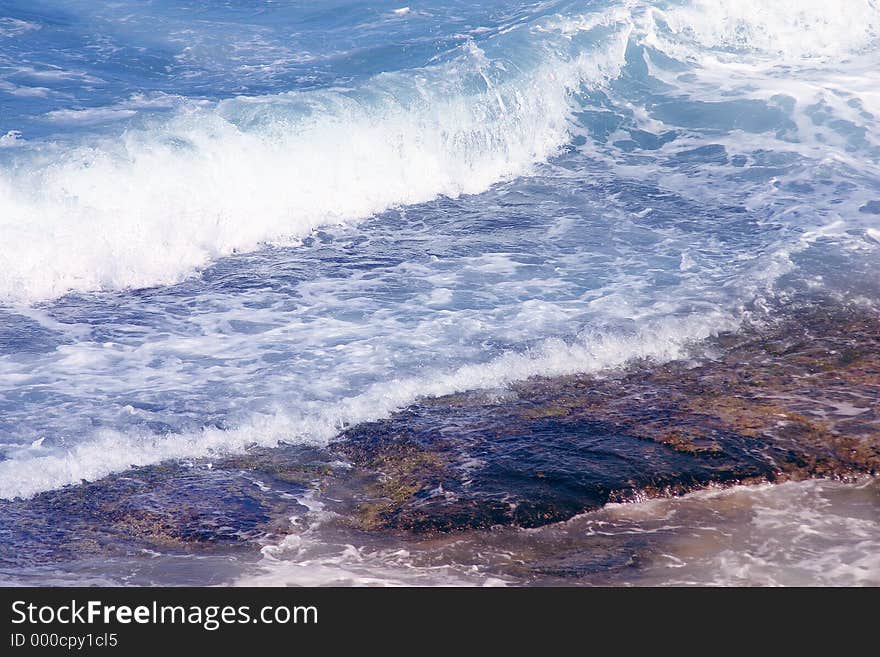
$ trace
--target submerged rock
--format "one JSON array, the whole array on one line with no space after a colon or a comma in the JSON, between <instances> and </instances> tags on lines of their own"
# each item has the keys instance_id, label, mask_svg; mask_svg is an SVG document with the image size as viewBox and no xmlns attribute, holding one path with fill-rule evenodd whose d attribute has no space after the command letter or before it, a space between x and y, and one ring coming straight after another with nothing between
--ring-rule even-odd
<instances>
[{"instance_id":1,"label":"submerged rock","mask_svg":"<svg viewBox=\"0 0 880 657\"><path fill-rule=\"evenodd\" d=\"M98 480L43 493L27 500L0 501L0 537L17 546L15 551L0 551L0 566L35 564L68 560L90 555L121 555L146 550L169 552L220 550L246 545L272 534L283 535L289 527L289 516L298 509L304 511L296 499L307 491L326 465L312 460L309 450L291 448L275 450L258 450L248 455L213 462L201 461L190 463L168 462L134 469Z\"/></svg>"}]
</instances>

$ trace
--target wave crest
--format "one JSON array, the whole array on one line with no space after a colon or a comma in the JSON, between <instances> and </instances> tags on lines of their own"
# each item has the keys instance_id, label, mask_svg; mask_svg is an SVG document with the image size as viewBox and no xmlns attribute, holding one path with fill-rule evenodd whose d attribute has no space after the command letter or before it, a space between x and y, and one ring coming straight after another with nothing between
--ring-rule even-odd
<instances>
[{"instance_id":1,"label":"wave crest","mask_svg":"<svg viewBox=\"0 0 880 657\"><path fill-rule=\"evenodd\" d=\"M617 75L626 43L618 37L604 53L521 63L516 67L489 60L473 42L447 65L378 76L362 89L313 91L229 100L209 108L186 103L169 119L60 153L50 147L0 174L0 272L0 300L27 302L56 298L69 292L142 287L174 283L219 257L301 238L317 227L355 221L398 205L485 191L491 184L526 172L532 164L545 160L568 141L573 89ZM521 67L525 73L506 72Z\"/></svg>"}]
</instances>

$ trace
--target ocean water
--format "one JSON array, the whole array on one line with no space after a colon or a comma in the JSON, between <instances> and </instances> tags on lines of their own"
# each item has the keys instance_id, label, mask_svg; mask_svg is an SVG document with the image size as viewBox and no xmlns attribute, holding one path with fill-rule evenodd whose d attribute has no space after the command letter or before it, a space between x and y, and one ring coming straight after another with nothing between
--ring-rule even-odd
<instances>
[{"instance_id":1,"label":"ocean water","mask_svg":"<svg viewBox=\"0 0 880 657\"><path fill-rule=\"evenodd\" d=\"M0 0L0 498L11 501L171 459L209 458L282 443L324 445L347 426L387 416L421 397L504 385L531 376L600 371L638 358L670 360L709 335L781 313L792 296L819 293L875 306L880 296L880 10L878 1L759 0L348 2L224 0L150 1ZM266 547L270 581L349 581L338 560L305 571ZM868 495L802 483L804 513L840 515L839 504ZM396 582L414 569L383 546L369 582ZM730 583L770 583L769 570L788 553L769 551L761 565L739 564ZM793 488L742 493L769 519ZM842 573L839 583L877 582L879 564L868 553L859 576ZM877 516L854 511L866 540L878 546ZM761 546L760 531L785 532L768 520L755 525L754 545ZM651 582L675 581L679 574L657 567ZM63 581L102 577L91 566ZM801 564L797 573L828 571Z\"/></svg>"}]
</instances>

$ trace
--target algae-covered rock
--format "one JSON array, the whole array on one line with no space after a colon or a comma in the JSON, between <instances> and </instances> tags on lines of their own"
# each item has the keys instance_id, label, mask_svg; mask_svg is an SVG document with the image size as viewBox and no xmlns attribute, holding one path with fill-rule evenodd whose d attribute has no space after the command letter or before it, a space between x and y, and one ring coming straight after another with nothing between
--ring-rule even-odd
<instances>
[{"instance_id":1,"label":"algae-covered rock","mask_svg":"<svg viewBox=\"0 0 880 657\"><path fill-rule=\"evenodd\" d=\"M614 374L537 378L516 384L504 395L461 394L425 400L386 420L353 427L332 446L359 470L363 486L350 492L353 523L371 529L446 531L509 524L531 527L563 520L611 501L684 493L706 485L821 477L843 477L880 472L880 317L872 308L815 306L800 310L771 325L749 326L707 342L687 360L658 364L640 361Z\"/></svg>"}]
</instances>

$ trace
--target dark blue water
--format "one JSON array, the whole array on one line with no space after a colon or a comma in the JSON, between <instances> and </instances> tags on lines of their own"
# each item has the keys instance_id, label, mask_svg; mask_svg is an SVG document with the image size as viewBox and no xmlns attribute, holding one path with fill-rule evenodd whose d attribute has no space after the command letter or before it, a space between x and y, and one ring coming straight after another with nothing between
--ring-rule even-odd
<instances>
[{"instance_id":1,"label":"dark blue water","mask_svg":"<svg viewBox=\"0 0 880 657\"><path fill-rule=\"evenodd\" d=\"M324 444L346 425L383 417L421 396L498 386L530 376L596 371L638 357L675 358L692 342L782 308L790 294L813 290L876 301L880 213L880 9L874 0L848 0L845 11L820 3L707 0L640 2L337 2L171 1L98 3L0 0L0 498L23 497L146 464L227 453L280 442Z\"/></svg>"}]
</instances>

